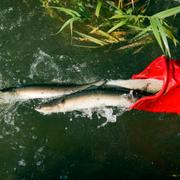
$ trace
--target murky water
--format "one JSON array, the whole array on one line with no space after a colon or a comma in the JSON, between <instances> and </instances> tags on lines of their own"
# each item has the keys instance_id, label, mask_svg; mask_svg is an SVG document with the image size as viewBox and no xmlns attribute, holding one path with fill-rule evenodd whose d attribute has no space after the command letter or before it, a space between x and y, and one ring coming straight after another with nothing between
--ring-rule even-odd
<instances>
[{"instance_id":1,"label":"murky water","mask_svg":"<svg viewBox=\"0 0 180 180\"><path fill-rule=\"evenodd\" d=\"M0 104L0 176L2 180L57 179L139 179L144 179L147 177L163 179L178 179L180 176L180 116L168 114L157 114L135 111L124 112L108 108L100 109L95 112L91 111L53 114L46 116L40 114L33 109L40 102L36 101L30 101L26 102L17 102L13 104ZM55 36L51 35L57 30L57 22L55 22L45 14L43 9L30 7L17 1L17 2L6 1L0 0L0 88L23 85L33 83L52 83L56 82L61 83L85 83L102 79L123 79L131 77L132 74L139 72L151 61L162 54L155 44L148 46L139 52L135 54L133 50L127 50L122 52L104 48L100 49L83 49L71 46L69 42L63 35ZM179 54L175 48L173 57L178 58ZM178 28L178 18L172 23ZM160 1L159 6L165 3ZM172 2L167 5L173 6ZM174 1L174 5L179 3Z\"/></svg>"}]
</instances>

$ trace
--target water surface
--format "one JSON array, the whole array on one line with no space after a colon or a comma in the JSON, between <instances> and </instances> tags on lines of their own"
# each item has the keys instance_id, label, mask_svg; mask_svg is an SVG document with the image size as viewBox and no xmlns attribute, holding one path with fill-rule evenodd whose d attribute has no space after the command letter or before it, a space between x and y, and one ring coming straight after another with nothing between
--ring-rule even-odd
<instances>
[{"instance_id":1,"label":"water surface","mask_svg":"<svg viewBox=\"0 0 180 180\"><path fill-rule=\"evenodd\" d=\"M177 179L180 175L180 116L172 114L161 114L133 111L122 113L112 109L102 109L95 113L87 112L75 112L63 114L54 114L46 116L40 114L33 109L40 101L31 101L27 102L18 102L14 104L0 104L0 176L2 180L57 179L96 179L100 180L119 179L144 179L147 177L163 179ZM8 87L34 83L85 83L102 79L123 79L130 78L132 74L140 72L150 62L162 53L155 42L134 55L134 50L116 51L110 48L92 49L85 49L72 46L71 45L66 32L58 36L51 35L57 31L57 22L47 16L44 10L35 5L28 6L15 1L6 1L0 0L0 88L4 88ZM156 5L153 10L157 11L159 7L165 6L164 1L160 1ZM174 48L173 57L179 59L179 52ZM172 23L178 28L178 16ZM108 123L104 126L99 128L97 127L107 121L113 121ZM166 6L172 6L179 3L167 3Z\"/></svg>"}]
</instances>

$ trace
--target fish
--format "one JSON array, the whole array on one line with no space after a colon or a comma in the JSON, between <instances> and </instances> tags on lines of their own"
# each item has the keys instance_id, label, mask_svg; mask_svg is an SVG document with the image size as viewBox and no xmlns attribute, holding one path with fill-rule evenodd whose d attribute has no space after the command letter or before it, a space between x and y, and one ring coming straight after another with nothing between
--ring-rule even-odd
<instances>
[{"instance_id":1,"label":"fish","mask_svg":"<svg viewBox=\"0 0 180 180\"><path fill-rule=\"evenodd\" d=\"M163 83L163 81L162 80L154 79L148 78L150 79L130 79L124 80L120 79L116 80L107 80L104 86L109 87L118 87L127 88L127 89L143 91L149 93L154 94L158 92L162 89Z\"/></svg>"},{"instance_id":2,"label":"fish","mask_svg":"<svg viewBox=\"0 0 180 180\"><path fill-rule=\"evenodd\" d=\"M95 90L88 90L80 92L65 96L65 97L53 100L48 103L42 104L38 107L35 108L35 110L45 115L53 113L57 113L61 112L62 113L74 111L80 111L88 109L93 109L105 107L120 107L125 109L126 107L127 109L138 99L130 93L123 93L119 91L115 91L104 89L97 89Z\"/></svg>"},{"instance_id":3,"label":"fish","mask_svg":"<svg viewBox=\"0 0 180 180\"><path fill-rule=\"evenodd\" d=\"M5 102L14 101L24 101L34 99L47 99L51 98L60 97L69 94L84 90L90 88L96 88L101 86L107 81L105 80L102 80L98 81L82 85L74 84L60 84L62 85L57 84L53 84L35 85L29 85L20 87L10 88L4 89L0 91L0 102L7 101Z\"/></svg>"}]
</instances>

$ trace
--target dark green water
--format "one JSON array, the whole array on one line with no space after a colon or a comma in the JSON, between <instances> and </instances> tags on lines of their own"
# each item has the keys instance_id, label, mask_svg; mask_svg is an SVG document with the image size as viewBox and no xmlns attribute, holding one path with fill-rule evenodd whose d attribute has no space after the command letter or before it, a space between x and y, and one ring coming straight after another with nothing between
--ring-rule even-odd
<instances>
[{"instance_id":1,"label":"dark green water","mask_svg":"<svg viewBox=\"0 0 180 180\"><path fill-rule=\"evenodd\" d=\"M144 112L134 111L127 112L121 115L111 114L112 109L105 109L106 117L98 116L95 112L91 118L86 116L82 113L53 114L53 115L44 116L34 111L34 107L38 102L34 101L32 102L17 103L14 105L10 106L0 105L0 179L3 180L54 180L59 179L63 180L72 179L78 180L93 179L101 180L138 179L178 179L180 176L180 116L168 114L156 114ZM53 82L66 83L84 83L101 79L120 79L130 78L132 74L140 72L151 61L162 54L156 44L147 46L141 51L135 54L133 50L128 50L123 52L115 51L108 49L87 50L71 46L65 35L53 36L51 34L57 31L57 22L55 22L45 14L43 9L22 5L21 1L6 1L0 0L0 88L33 83L49 83ZM172 6L178 4L167 1L159 1L154 8L154 11L158 11L158 7ZM96 128L108 119L113 121L115 117L117 122L109 123L105 127ZM179 53L176 48L173 53L174 58L179 58ZM178 17L172 23L178 28Z\"/></svg>"}]
</instances>

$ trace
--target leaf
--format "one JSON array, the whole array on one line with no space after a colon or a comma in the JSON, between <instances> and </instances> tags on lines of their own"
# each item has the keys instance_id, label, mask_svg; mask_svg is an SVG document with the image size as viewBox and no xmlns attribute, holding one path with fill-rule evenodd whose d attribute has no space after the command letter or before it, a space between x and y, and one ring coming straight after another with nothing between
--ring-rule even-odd
<instances>
[{"instance_id":1,"label":"leaf","mask_svg":"<svg viewBox=\"0 0 180 180\"><path fill-rule=\"evenodd\" d=\"M117 14L111 17L110 19L115 19L126 18L127 16L123 14L119 13L120 14Z\"/></svg>"},{"instance_id":2,"label":"leaf","mask_svg":"<svg viewBox=\"0 0 180 180\"><path fill-rule=\"evenodd\" d=\"M72 35L72 24L75 20L76 21L81 19L78 17L73 17L71 18L65 22L57 33L54 34L59 34L66 26L70 25L71 33Z\"/></svg>"},{"instance_id":3,"label":"leaf","mask_svg":"<svg viewBox=\"0 0 180 180\"><path fill-rule=\"evenodd\" d=\"M157 28L156 18L150 18L150 25L152 29L154 35L159 45L163 52L164 52L164 50L161 37L159 31L158 26Z\"/></svg>"},{"instance_id":4,"label":"leaf","mask_svg":"<svg viewBox=\"0 0 180 180\"><path fill-rule=\"evenodd\" d=\"M82 16L78 13L78 12L68 8L60 7L52 6L48 6L48 8L51 8L56 9L69 15L73 17L75 16L80 17Z\"/></svg>"},{"instance_id":5,"label":"leaf","mask_svg":"<svg viewBox=\"0 0 180 180\"><path fill-rule=\"evenodd\" d=\"M70 32L72 38L73 30L73 22L75 21L71 21L70 24Z\"/></svg>"},{"instance_id":6,"label":"leaf","mask_svg":"<svg viewBox=\"0 0 180 180\"><path fill-rule=\"evenodd\" d=\"M180 6L176 6L178 7L171 8L167 10L154 14L152 17L163 18L164 18L175 15L179 13L180 13Z\"/></svg>"},{"instance_id":7,"label":"leaf","mask_svg":"<svg viewBox=\"0 0 180 180\"><path fill-rule=\"evenodd\" d=\"M131 41L135 41L140 39L144 37L145 36L147 35L145 34L149 34L148 33L151 29L151 28L149 25L148 27L144 29L134 37Z\"/></svg>"},{"instance_id":8,"label":"leaf","mask_svg":"<svg viewBox=\"0 0 180 180\"><path fill-rule=\"evenodd\" d=\"M161 22L159 21L161 20L156 19L157 26L158 26L161 38L165 48L165 50L167 53L170 58L171 56L170 51L167 38L166 35L166 34L163 27Z\"/></svg>"},{"instance_id":9,"label":"leaf","mask_svg":"<svg viewBox=\"0 0 180 180\"><path fill-rule=\"evenodd\" d=\"M93 34L93 33L98 35L101 36L102 36L114 42L115 42L119 41L117 39L106 32L105 32L102 30L98 28L92 27L91 25L91 27L93 30L89 33Z\"/></svg>"},{"instance_id":10,"label":"leaf","mask_svg":"<svg viewBox=\"0 0 180 180\"><path fill-rule=\"evenodd\" d=\"M87 46L75 44L72 44L72 46L84 48L89 48L90 49L91 48L92 49L100 47L98 46Z\"/></svg>"},{"instance_id":11,"label":"leaf","mask_svg":"<svg viewBox=\"0 0 180 180\"><path fill-rule=\"evenodd\" d=\"M164 30L169 38L173 41L174 45L177 46L178 41L173 34L171 30L171 29L168 24L164 22L164 27L163 25Z\"/></svg>"},{"instance_id":12,"label":"leaf","mask_svg":"<svg viewBox=\"0 0 180 180\"><path fill-rule=\"evenodd\" d=\"M102 0L98 0L97 3L96 9L95 13L96 17L99 17L100 12L102 5Z\"/></svg>"},{"instance_id":13,"label":"leaf","mask_svg":"<svg viewBox=\"0 0 180 180\"><path fill-rule=\"evenodd\" d=\"M150 29L150 27L149 26L145 27L142 27L138 25L128 25L126 26L136 31L143 31L147 29L151 30Z\"/></svg>"},{"instance_id":14,"label":"leaf","mask_svg":"<svg viewBox=\"0 0 180 180\"><path fill-rule=\"evenodd\" d=\"M123 0L119 0L118 3L118 8L124 9L123 8Z\"/></svg>"},{"instance_id":15,"label":"leaf","mask_svg":"<svg viewBox=\"0 0 180 180\"><path fill-rule=\"evenodd\" d=\"M75 33L84 38L85 38L91 42L94 42L92 43L98 44L102 46L106 45L106 43L102 41L91 36L87 35L83 33L77 32L79 31L74 31Z\"/></svg>"},{"instance_id":16,"label":"leaf","mask_svg":"<svg viewBox=\"0 0 180 180\"><path fill-rule=\"evenodd\" d=\"M109 6L117 10L118 10L120 9L116 6L115 2L111 1L105 1ZM123 0L119 0L121 1Z\"/></svg>"},{"instance_id":17,"label":"leaf","mask_svg":"<svg viewBox=\"0 0 180 180\"><path fill-rule=\"evenodd\" d=\"M108 33L110 33L122 26L126 24L127 22L127 20L122 20L114 26L110 29L109 28Z\"/></svg>"},{"instance_id":18,"label":"leaf","mask_svg":"<svg viewBox=\"0 0 180 180\"><path fill-rule=\"evenodd\" d=\"M134 0L131 0L132 5L132 9L134 9L134 2L135 4Z\"/></svg>"}]
</instances>

